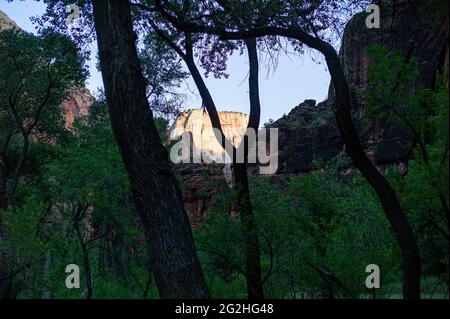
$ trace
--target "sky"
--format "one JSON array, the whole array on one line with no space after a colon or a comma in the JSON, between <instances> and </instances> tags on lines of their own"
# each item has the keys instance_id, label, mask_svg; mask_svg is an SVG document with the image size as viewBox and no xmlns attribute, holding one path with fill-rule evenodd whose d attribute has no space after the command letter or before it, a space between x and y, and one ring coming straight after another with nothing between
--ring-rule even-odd
<instances>
[{"instance_id":1,"label":"sky","mask_svg":"<svg viewBox=\"0 0 450 319\"><path fill-rule=\"evenodd\" d=\"M318 102L323 101L327 95L330 77L322 58L316 53L307 53L302 56L284 55L280 56L276 70L270 68L265 57L260 55L260 63L259 80L261 108L261 126L270 119L276 120L289 113L291 109L306 99L314 99ZM215 79L211 76L205 79L207 85L219 111L235 111L249 113L248 76L248 59L245 53L241 55L235 53L230 57L227 70L230 75L228 79ZM21 28L29 32L36 32L30 17L42 15L45 10L45 4L34 0L14 1L10 3L5 0L0 0L0 10L6 13ZM96 45L92 44L92 59L87 63L90 71L90 76L86 85L93 94L103 86L101 74L96 67ZM184 105L185 109L201 107L201 99L193 81L189 79L185 89L186 99Z\"/></svg>"}]
</instances>

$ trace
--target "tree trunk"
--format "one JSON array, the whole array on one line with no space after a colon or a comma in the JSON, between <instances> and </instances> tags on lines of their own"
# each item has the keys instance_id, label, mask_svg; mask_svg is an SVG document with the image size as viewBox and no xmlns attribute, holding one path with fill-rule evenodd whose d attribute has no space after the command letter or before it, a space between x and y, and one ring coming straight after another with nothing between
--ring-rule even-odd
<instances>
[{"instance_id":1,"label":"tree trunk","mask_svg":"<svg viewBox=\"0 0 450 319\"><path fill-rule=\"evenodd\" d=\"M234 163L233 168L235 183L234 187L237 195L237 206L242 226L242 232L245 243L244 249L245 255L245 267L247 283L248 299L264 299L260 260L260 247L258 229L256 225L252 206L250 201L248 179L247 167L246 163Z\"/></svg>"},{"instance_id":2,"label":"tree trunk","mask_svg":"<svg viewBox=\"0 0 450 319\"><path fill-rule=\"evenodd\" d=\"M245 243L245 262L246 268L248 299L264 299L264 293L260 260L260 246L258 228L255 222L254 212L251 202L249 190L247 165L248 157L248 151L251 146L246 135L240 143L244 143L244 163L234 163L233 167L235 182L235 189L237 193L237 206L241 221ZM258 79L259 71L257 52L256 39L252 38L245 41L249 57L249 88L250 110L249 122L246 129L253 129L257 135L260 119L259 83ZM235 161L238 157L234 156Z\"/></svg>"},{"instance_id":3,"label":"tree trunk","mask_svg":"<svg viewBox=\"0 0 450 319\"><path fill-rule=\"evenodd\" d=\"M208 298L209 294L196 253L189 221L183 207L183 200L169 161L167 151L160 141L145 93L145 86L135 45L136 37L133 29L129 3L125 0L93 0L94 21L97 33L100 63L113 131L129 176L135 205L140 215L144 228L152 269L161 298Z\"/></svg>"},{"instance_id":4,"label":"tree trunk","mask_svg":"<svg viewBox=\"0 0 450 319\"><path fill-rule=\"evenodd\" d=\"M236 202L242 225L242 232L245 242L245 263L248 299L264 299L260 259L260 249L259 240L249 193L248 181L247 164L248 147L244 147L244 163L236 163L236 148L233 146L233 154L229 154L233 159L234 187L236 191ZM225 150L225 138L214 101L194 61L193 50L190 35L186 33L186 44L185 42L186 55L176 50L185 62L193 78L212 123L212 127L221 132L221 137L216 136L219 142ZM256 50L256 39L250 39L246 41L249 53L250 67L249 85L250 95L250 113L249 122L247 128L258 130L260 115L259 90L258 87L258 60ZM249 146L245 135L241 142Z\"/></svg>"}]
</instances>

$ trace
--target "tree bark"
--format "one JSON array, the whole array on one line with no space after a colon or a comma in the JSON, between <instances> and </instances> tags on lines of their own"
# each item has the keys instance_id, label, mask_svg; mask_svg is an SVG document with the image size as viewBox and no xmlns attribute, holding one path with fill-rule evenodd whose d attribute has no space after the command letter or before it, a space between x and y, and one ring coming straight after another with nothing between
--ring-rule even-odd
<instances>
[{"instance_id":1,"label":"tree bark","mask_svg":"<svg viewBox=\"0 0 450 319\"><path fill-rule=\"evenodd\" d=\"M8 258L7 252L4 247L0 247L0 299L10 299L12 295L12 271L9 265L10 258ZM0 245L6 240L7 235L3 220L3 211L7 208L0 207Z\"/></svg>"},{"instance_id":2,"label":"tree bark","mask_svg":"<svg viewBox=\"0 0 450 319\"><path fill-rule=\"evenodd\" d=\"M244 143L244 163L233 163L233 169L235 181L235 189L237 193L237 206L242 225L245 243L245 258L247 282L248 299L264 299L264 294L260 256L260 246L258 228L255 221L255 218L250 196L247 167L248 159L248 151L251 146L246 134L240 143ZM249 89L250 111L249 120L247 128L255 131L256 135L259 127L260 117L259 82L258 80L259 70L256 41L255 38L245 40L249 58Z\"/></svg>"},{"instance_id":3,"label":"tree bark","mask_svg":"<svg viewBox=\"0 0 450 319\"><path fill-rule=\"evenodd\" d=\"M98 41L100 63L113 131L129 176L135 205L140 215L144 228L152 269L161 298L208 298L209 294L196 253L189 221L183 207L182 196L169 162L167 151L160 141L145 93L145 86L135 45L136 37L133 29L129 3L125 0L93 0L94 19Z\"/></svg>"}]
</instances>

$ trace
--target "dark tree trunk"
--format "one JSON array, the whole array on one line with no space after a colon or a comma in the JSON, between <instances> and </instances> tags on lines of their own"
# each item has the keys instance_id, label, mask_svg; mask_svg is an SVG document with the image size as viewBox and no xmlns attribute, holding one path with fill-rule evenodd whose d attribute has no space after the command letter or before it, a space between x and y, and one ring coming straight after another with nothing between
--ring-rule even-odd
<instances>
[{"instance_id":1,"label":"dark tree trunk","mask_svg":"<svg viewBox=\"0 0 450 319\"><path fill-rule=\"evenodd\" d=\"M228 154L233 157L234 189L237 191L236 202L242 225L242 232L245 242L245 265L248 299L260 299L264 298L261 267L260 262L260 248L257 227L254 220L254 216L249 193L247 165L247 157L248 147L244 147L244 163L236 163L236 148L233 146L233 154ZM193 51L190 34L186 34L186 53L182 53L180 49L176 50L185 62L193 78L212 123L212 127L221 132L221 136L217 136L219 144L225 149L225 138L214 101L194 61ZM248 48L250 64L249 91L250 89L250 113L249 122L247 128L253 129L257 132L259 126L260 110L258 80L258 60L255 39L250 39L245 41ZM246 136L241 140L245 145L249 146ZM167 41L169 40L161 34Z\"/></svg>"},{"instance_id":2,"label":"dark tree trunk","mask_svg":"<svg viewBox=\"0 0 450 319\"><path fill-rule=\"evenodd\" d=\"M255 220L249 194L248 176L246 163L235 163L233 166L237 206L242 226L242 232L245 243L244 249L245 255L245 267L247 283L248 299L260 299L264 298L263 285L262 280L260 260L260 247L258 229Z\"/></svg>"},{"instance_id":3,"label":"dark tree trunk","mask_svg":"<svg viewBox=\"0 0 450 319\"><path fill-rule=\"evenodd\" d=\"M161 298L208 298L209 294L196 253L189 221L183 207L182 197L170 165L167 152L159 138L145 93L145 86L135 45L136 37L133 29L129 3L125 0L93 0L94 20L97 34L101 69L110 116L115 137L130 179L134 201L143 223L152 270Z\"/></svg>"}]
</instances>

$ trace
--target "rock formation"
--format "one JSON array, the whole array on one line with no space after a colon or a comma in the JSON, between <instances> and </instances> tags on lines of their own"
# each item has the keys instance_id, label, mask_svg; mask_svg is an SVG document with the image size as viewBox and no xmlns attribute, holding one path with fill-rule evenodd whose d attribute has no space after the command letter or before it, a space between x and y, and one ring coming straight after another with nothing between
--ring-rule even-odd
<instances>
[{"instance_id":1,"label":"rock formation","mask_svg":"<svg viewBox=\"0 0 450 319\"><path fill-rule=\"evenodd\" d=\"M7 16L4 12L0 10L0 32L9 29L14 28L18 28L17 24Z\"/></svg>"},{"instance_id":2,"label":"rock formation","mask_svg":"<svg viewBox=\"0 0 450 319\"><path fill-rule=\"evenodd\" d=\"M355 15L346 26L340 51L340 59L350 85L355 122L362 143L368 154L377 165L381 166L393 164L403 166L407 163L411 147L411 136L392 123L376 119L368 127L364 127L358 116L364 109L365 104L361 96L367 86L369 60L367 50L371 44L377 43L392 50L399 50L405 57L415 57L421 74L416 86L433 87L437 73L448 66L448 21L429 21L429 16L419 13L417 6L407 1L400 1L394 14L381 14L381 29L368 29L365 25L365 13ZM331 84L328 99L316 105L314 101L306 101L297 106L287 115L270 125L279 128L280 164L278 173L294 173L311 170L315 161L323 163L338 155L344 167L351 165L351 161L346 157L332 111L334 90Z\"/></svg>"},{"instance_id":3,"label":"rock formation","mask_svg":"<svg viewBox=\"0 0 450 319\"><path fill-rule=\"evenodd\" d=\"M206 215L210 207L214 207L216 202L214 195L218 194L227 188L227 184L223 174L223 169L224 165L218 164L181 164L177 166L176 170L182 181L181 186L183 194L184 204L185 209L189 217L192 226L196 227ZM229 207L229 212L232 216L234 214L233 207Z\"/></svg>"},{"instance_id":4,"label":"rock formation","mask_svg":"<svg viewBox=\"0 0 450 319\"><path fill-rule=\"evenodd\" d=\"M76 117L82 115L87 115L89 107L91 106L94 101L94 98L86 87L82 87L80 88L73 88L70 90L68 98L61 104L66 120L66 127L70 127L73 123ZM8 29L15 28L20 29L14 21L7 16L4 12L0 11L0 32Z\"/></svg>"},{"instance_id":5,"label":"rock formation","mask_svg":"<svg viewBox=\"0 0 450 319\"><path fill-rule=\"evenodd\" d=\"M68 97L61 105L62 108L65 114L66 123L66 127L71 127L76 117L81 116L85 116L89 114L89 108L94 101L94 97L92 96L90 92L87 88L83 87L84 88L77 88L71 89Z\"/></svg>"},{"instance_id":6,"label":"rock formation","mask_svg":"<svg viewBox=\"0 0 450 319\"><path fill-rule=\"evenodd\" d=\"M226 165L220 164L182 164L177 166L177 172L182 178L182 188L184 200L184 205L194 228L207 212L207 208L211 206L214 200L213 197L221 189L226 188L230 178L229 174L231 170ZM222 146L217 142L208 113L201 109L191 109L182 113L171 126L168 133L170 141L176 141L186 132L190 132L192 140L191 142L192 152L199 151L207 152L207 154L225 154ZM223 131L225 136L232 142L235 147L238 147L248 124L248 115L240 112L218 112ZM230 213L233 214L233 210L230 206Z\"/></svg>"},{"instance_id":7,"label":"rock formation","mask_svg":"<svg viewBox=\"0 0 450 319\"><path fill-rule=\"evenodd\" d=\"M292 109L289 114L274 122L270 127L277 127L279 133L278 142L279 148L278 157L279 165L277 173L281 174L286 173L290 173L307 172L312 170L315 163L322 163L327 161L334 157L342 151L343 146L336 123L334 119L334 115L328 103L324 102L317 104L315 100L305 100L304 102Z\"/></svg>"}]
</instances>

